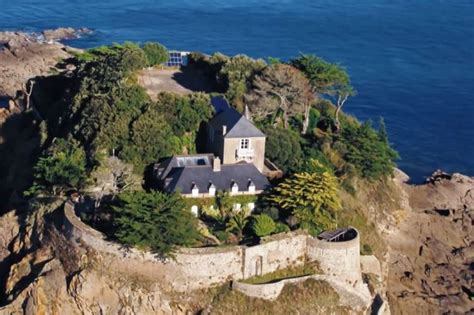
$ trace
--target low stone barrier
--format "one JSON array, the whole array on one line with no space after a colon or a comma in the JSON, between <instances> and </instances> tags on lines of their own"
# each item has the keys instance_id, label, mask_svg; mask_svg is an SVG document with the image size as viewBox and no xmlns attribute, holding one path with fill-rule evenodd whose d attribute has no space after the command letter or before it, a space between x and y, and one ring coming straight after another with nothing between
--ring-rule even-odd
<instances>
[{"instance_id":1,"label":"low stone barrier","mask_svg":"<svg viewBox=\"0 0 474 315\"><path fill-rule=\"evenodd\" d=\"M268 300L276 300L281 293L285 285L295 283L300 283L310 279L325 281L329 283L339 295L341 304L349 306L354 309L366 310L370 306L371 300L370 292L366 284L360 282L353 284L344 281L337 277L324 275L310 275L300 277L284 279L276 282L261 284L251 284L235 281L231 284L233 289L253 298L258 298Z\"/></svg>"}]
</instances>

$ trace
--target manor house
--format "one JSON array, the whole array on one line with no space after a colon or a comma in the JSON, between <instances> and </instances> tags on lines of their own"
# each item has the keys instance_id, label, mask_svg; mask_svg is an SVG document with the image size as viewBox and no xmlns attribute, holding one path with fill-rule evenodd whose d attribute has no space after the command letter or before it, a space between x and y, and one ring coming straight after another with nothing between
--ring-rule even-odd
<instances>
[{"instance_id":1,"label":"manor house","mask_svg":"<svg viewBox=\"0 0 474 315\"><path fill-rule=\"evenodd\" d=\"M232 108L223 97L214 97L211 102L215 110L215 115L207 124L206 150L210 153L203 154L181 155L171 157L160 163L154 165L154 172L160 190L171 193L178 192L184 196L193 198L214 197L217 191L227 192L231 195L255 195L261 193L271 185L263 173L265 165L265 134L256 127L245 117Z\"/></svg>"}]
</instances>

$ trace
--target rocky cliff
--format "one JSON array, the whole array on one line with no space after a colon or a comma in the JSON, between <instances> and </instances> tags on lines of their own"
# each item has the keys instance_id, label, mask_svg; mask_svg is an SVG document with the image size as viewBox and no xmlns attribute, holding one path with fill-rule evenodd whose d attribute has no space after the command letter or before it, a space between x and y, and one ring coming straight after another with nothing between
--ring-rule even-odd
<instances>
[{"instance_id":1,"label":"rocky cliff","mask_svg":"<svg viewBox=\"0 0 474 315\"><path fill-rule=\"evenodd\" d=\"M179 298L184 301L181 305L170 292L158 283L150 283L129 275L115 273L113 267L104 270L97 261L101 259L100 253L84 251L74 251L62 235L54 217L59 214L56 210L52 215L36 215L36 220L43 217L47 220L40 224L31 218L21 219L12 212L3 216L0 229L0 249L3 271L7 271L4 284L3 307L0 312L34 314L41 312L48 314L62 313L77 314L115 313L122 314L166 314L187 312L193 294ZM414 186L398 181L397 185L403 188L404 196L410 207L403 209L403 215L398 215L398 221L387 228L385 222L383 236L388 245L388 259L384 265L386 276L382 290L387 290L391 312L395 314L412 314L421 310L431 313L447 312L466 313L472 310L472 265L474 261L474 252L472 244L474 209L474 178L455 174L441 177L433 177L431 182L424 185Z\"/></svg>"},{"instance_id":2,"label":"rocky cliff","mask_svg":"<svg viewBox=\"0 0 474 315\"><path fill-rule=\"evenodd\" d=\"M389 265L388 290L390 303L393 313L415 314L420 310L430 314L451 312L456 313L468 313L474 311L472 301L473 297L474 231L474 178L458 174L451 175L436 172L425 185L414 186L403 184L409 197L410 211L405 212L403 220L385 238L389 245L390 257Z\"/></svg>"}]
</instances>

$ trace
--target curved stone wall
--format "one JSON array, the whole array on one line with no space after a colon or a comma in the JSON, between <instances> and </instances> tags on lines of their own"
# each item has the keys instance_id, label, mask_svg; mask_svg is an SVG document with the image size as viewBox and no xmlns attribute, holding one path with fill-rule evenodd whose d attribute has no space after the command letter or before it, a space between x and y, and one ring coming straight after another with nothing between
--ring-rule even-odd
<instances>
[{"instance_id":1,"label":"curved stone wall","mask_svg":"<svg viewBox=\"0 0 474 315\"><path fill-rule=\"evenodd\" d=\"M366 284L360 282L356 285L349 284L338 277L323 275L311 275L294 278L289 278L274 282L262 284L251 284L235 281L232 284L232 288L250 297L259 298L269 300L276 300L286 284L296 283L300 283L310 279L324 281L328 282L339 295L341 304L349 306L354 309L365 310L369 307L371 300L370 292Z\"/></svg>"},{"instance_id":2,"label":"curved stone wall","mask_svg":"<svg viewBox=\"0 0 474 315\"><path fill-rule=\"evenodd\" d=\"M182 248L175 255L175 260L169 260L163 261L151 253L138 250L134 248L125 248L119 244L106 239L105 235L85 224L76 216L73 202L66 202L64 209L64 233L66 237L80 246L86 246L93 249L100 255L102 266L112 271L142 277L147 280L160 282L168 284L178 291L184 291L205 288L232 280L236 280L274 271L303 263L306 252L306 243L307 235L300 232L292 232L271 236L263 239L261 244L249 247L239 246L200 248Z\"/></svg>"},{"instance_id":3,"label":"curved stone wall","mask_svg":"<svg viewBox=\"0 0 474 315\"><path fill-rule=\"evenodd\" d=\"M315 260L319 261L321 270L328 275L344 278L351 282L362 281L360 269L360 245L359 232L353 228L356 232L356 236L351 240L339 242L330 242L311 237L308 237L307 242L307 258L314 261Z\"/></svg>"}]
</instances>

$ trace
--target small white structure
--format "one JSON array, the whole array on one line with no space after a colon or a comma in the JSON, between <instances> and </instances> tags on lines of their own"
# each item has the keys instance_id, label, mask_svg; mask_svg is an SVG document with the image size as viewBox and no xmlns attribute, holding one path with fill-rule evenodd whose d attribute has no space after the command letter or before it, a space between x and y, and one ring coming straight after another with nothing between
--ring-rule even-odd
<instances>
[{"instance_id":1,"label":"small white structure","mask_svg":"<svg viewBox=\"0 0 474 315\"><path fill-rule=\"evenodd\" d=\"M197 205L193 205L191 208L191 212L192 212L194 216L198 217L198 207Z\"/></svg>"},{"instance_id":2,"label":"small white structure","mask_svg":"<svg viewBox=\"0 0 474 315\"><path fill-rule=\"evenodd\" d=\"M248 188L249 193L255 193L256 186L255 185L251 179L249 179L249 183Z\"/></svg>"},{"instance_id":3,"label":"small white structure","mask_svg":"<svg viewBox=\"0 0 474 315\"><path fill-rule=\"evenodd\" d=\"M231 194L233 195L238 193L239 189L239 188L236 182L233 182L233 183L231 187Z\"/></svg>"},{"instance_id":4,"label":"small white structure","mask_svg":"<svg viewBox=\"0 0 474 315\"><path fill-rule=\"evenodd\" d=\"M215 197L216 192L216 188L214 184L211 181L209 188L209 196L213 197L214 195Z\"/></svg>"},{"instance_id":5,"label":"small white structure","mask_svg":"<svg viewBox=\"0 0 474 315\"><path fill-rule=\"evenodd\" d=\"M198 197L199 193L199 189L195 183L193 183L192 190L192 197Z\"/></svg>"}]
</instances>

